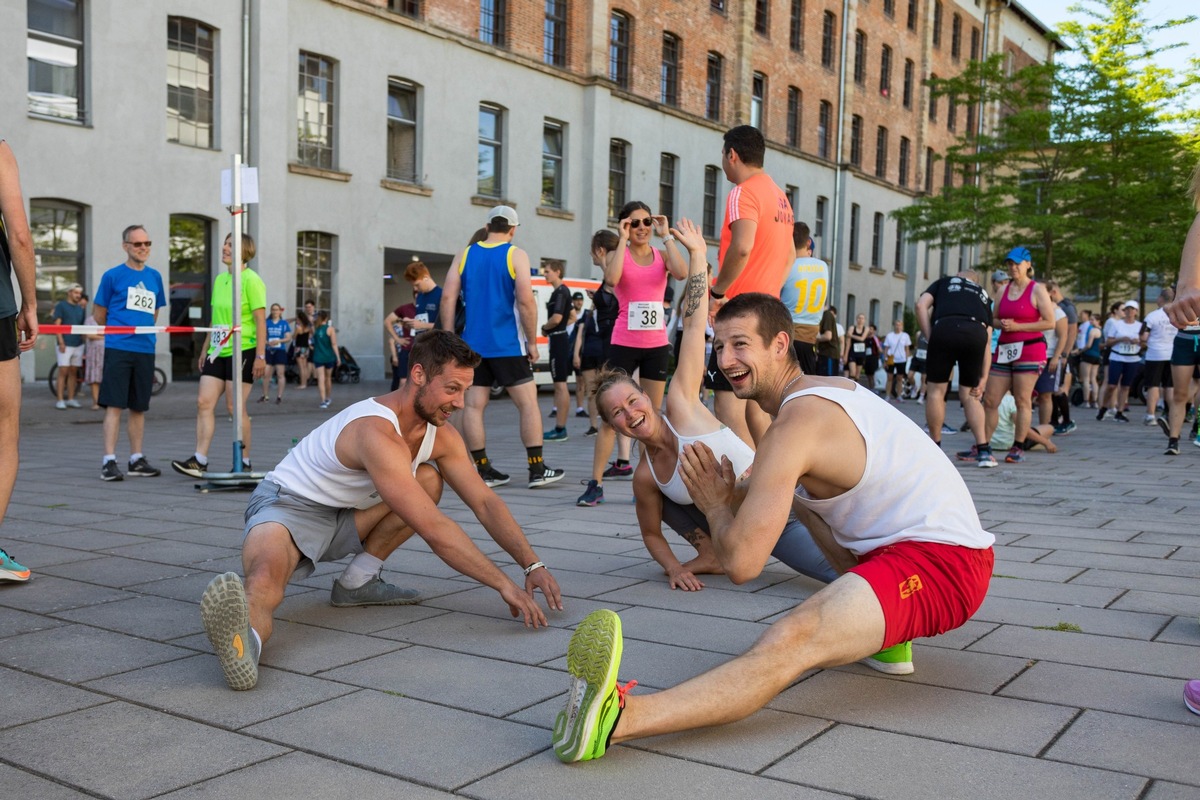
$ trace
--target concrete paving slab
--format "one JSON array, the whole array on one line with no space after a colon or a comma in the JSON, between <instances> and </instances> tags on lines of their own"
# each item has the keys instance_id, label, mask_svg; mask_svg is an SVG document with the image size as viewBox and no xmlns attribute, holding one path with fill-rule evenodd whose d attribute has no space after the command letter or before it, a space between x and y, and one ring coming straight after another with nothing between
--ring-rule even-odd
<instances>
[{"instance_id":1,"label":"concrete paving slab","mask_svg":"<svg viewBox=\"0 0 1200 800\"><path fill-rule=\"evenodd\" d=\"M926 647L914 644L913 653L914 673L906 676L886 676L862 664L853 664L835 668L838 672L875 677L883 677L902 682L964 690L987 695L994 693L1028 668L1028 659L936 647Z\"/></svg>"},{"instance_id":2,"label":"concrete paving slab","mask_svg":"<svg viewBox=\"0 0 1200 800\"><path fill-rule=\"evenodd\" d=\"M1145 574L1177 576L1200 579L1200 562L1176 561L1157 557L1151 558L1105 554L1086 553L1078 551L1055 551L1039 559L1039 563L1056 564L1087 567Z\"/></svg>"},{"instance_id":3,"label":"concrete paving slab","mask_svg":"<svg viewBox=\"0 0 1200 800\"><path fill-rule=\"evenodd\" d=\"M400 797L406 800L434 800L454 797L449 793L440 791L304 753L292 752L162 796L157 800L227 800L238 797L262 797L269 786L270 794L281 798L312 797L324 800L362 800L366 798Z\"/></svg>"},{"instance_id":4,"label":"concrete paving slab","mask_svg":"<svg viewBox=\"0 0 1200 800\"><path fill-rule=\"evenodd\" d=\"M275 625L273 635L263 649L261 663L284 670L313 675L402 648L404 644L397 641L279 620Z\"/></svg>"},{"instance_id":5,"label":"concrete paving slab","mask_svg":"<svg viewBox=\"0 0 1200 800\"><path fill-rule=\"evenodd\" d=\"M1187 710L1179 698L1182 692L1182 680L1125 672L1043 662L1036 665L1002 690L1001 694L1049 702L1059 702L1078 707L1110 711L1131 716L1146 717L1200 727L1200 717Z\"/></svg>"},{"instance_id":6,"label":"concrete paving slab","mask_svg":"<svg viewBox=\"0 0 1200 800\"><path fill-rule=\"evenodd\" d=\"M0 731L0 748L8 762L102 796L130 800L143 800L283 753L285 748L183 719L117 701L6 730Z\"/></svg>"},{"instance_id":7,"label":"concrete paving slab","mask_svg":"<svg viewBox=\"0 0 1200 800\"><path fill-rule=\"evenodd\" d=\"M549 739L541 729L380 692L366 690L248 727L244 732L374 771L450 791L549 749Z\"/></svg>"},{"instance_id":8,"label":"concrete paving slab","mask_svg":"<svg viewBox=\"0 0 1200 800\"><path fill-rule=\"evenodd\" d=\"M1085 711L1044 755L1046 759L1097 767L1171 781L1194 787L1200 787L1200 781L1194 768L1196 753L1200 751L1200 727L1174 724L1157 720L1131 717L1099 711ZM1177 684L1178 702L1182 703L1182 686Z\"/></svg>"},{"instance_id":9,"label":"concrete paving slab","mask_svg":"<svg viewBox=\"0 0 1200 800\"><path fill-rule=\"evenodd\" d=\"M699 593L673 591L665 584L640 584L598 596L597 601L627 605L638 605L747 621L760 620L793 607L795 603L786 598L759 593L752 595L709 587Z\"/></svg>"},{"instance_id":10,"label":"concrete paving slab","mask_svg":"<svg viewBox=\"0 0 1200 800\"><path fill-rule=\"evenodd\" d=\"M161 642L166 642L203 631L198 604L145 595L132 595L127 599L105 604L74 609L64 612L60 612L57 616L65 620Z\"/></svg>"},{"instance_id":11,"label":"concrete paving slab","mask_svg":"<svg viewBox=\"0 0 1200 800\"><path fill-rule=\"evenodd\" d=\"M996 800L1027 800L1032 797L1060 800L1135 800L1148 782L1142 778L1111 771L1059 763L914 736L840 725L768 770L763 774L858 796L892 800L931 796ZM871 765L869 769L846 769L845 764Z\"/></svg>"},{"instance_id":12,"label":"concrete paving slab","mask_svg":"<svg viewBox=\"0 0 1200 800\"><path fill-rule=\"evenodd\" d=\"M973 617L978 620L1035 627L1053 627L1065 624L1078 626L1085 632L1148 640L1154 637L1170 618L1164 615L1071 606L1060 604L989 596Z\"/></svg>"},{"instance_id":13,"label":"concrete paving slab","mask_svg":"<svg viewBox=\"0 0 1200 800\"><path fill-rule=\"evenodd\" d=\"M15 670L0 668L0 683L4 688L4 714L0 727L11 728L33 721L109 702L110 698L100 694Z\"/></svg>"},{"instance_id":14,"label":"concrete paving slab","mask_svg":"<svg viewBox=\"0 0 1200 800\"><path fill-rule=\"evenodd\" d=\"M102 556L94 559L45 567L39 572L49 575L115 588L122 588L152 581L185 576L197 572L195 568L115 556Z\"/></svg>"},{"instance_id":15,"label":"concrete paving slab","mask_svg":"<svg viewBox=\"0 0 1200 800\"><path fill-rule=\"evenodd\" d=\"M733 655L745 652L762 634L768 626L755 622L734 620L684 612L640 607L635 607L621 613L623 633L626 640L639 640Z\"/></svg>"},{"instance_id":16,"label":"concrete paving slab","mask_svg":"<svg viewBox=\"0 0 1200 800\"><path fill-rule=\"evenodd\" d=\"M12 609L0 607L0 638L57 627L65 623L53 618ZM4 591L22 591L14 585L13 589L6 589L0 590L0 597Z\"/></svg>"},{"instance_id":17,"label":"concrete paving slab","mask_svg":"<svg viewBox=\"0 0 1200 800\"><path fill-rule=\"evenodd\" d=\"M226 685L217 659L210 654L202 654L167 663L145 667L85 683L85 687L144 706L226 729L234 730L361 690L354 686L265 667L260 668L258 685L253 690L235 692Z\"/></svg>"},{"instance_id":18,"label":"concrete paving slab","mask_svg":"<svg viewBox=\"0 0 1200 800\"><path fill-rule=\"evenodd\" d=\"M531 797L600 797L612 794L614 786L653 787L653 796L665 800L694 800L698 797L751 797L764 800L832 800L836 795L807 787L628 748L617 747L602 760L567 766L561 765L549 751L464 788L462 794L482 800L526 800Z\"/></svg>"},{"instance_id":19,"label":"concrete paving slab","mask_svg":"<svg viewBox=\"0 0 1200 800\"><path fill-rule=\"evenodd\" d=\"M0 655L4 665L63 681L80 682L144 666L166 662L191 655L190 651L175 646L159 643L79 624L69 624L47 630L18 635L5 640L5 646ZM64 652L74 654L73 658L60 658Z\"/></svg>"},{"instance_id":20,"label":"concrete paving slab","mask_svg":"<svg viewBox=\"0 0 1200 800\"><path fill-rule=\"evenodd\" d=\"M1171 621L1155 639L1156 642L1164 642L1196 646L1200 646L1200 626L1195 618L1177 617Z\"/></svg>"},{"instance_id":21,"label":"concrete paving slab","mask_svg":"<svg viewBox=\"0 0 1200 800\"><path fill-rule=\"evenodd\" d=\"M1084 568L1051 565L1049 564L1002 560L998 558L995 563L993 577L993 585L997 578L1015 578L1025 580L1035 580L1053 582L1066 582L1084 572Z\"/></svg>"},{"instance_id":22,"label":"concrete paving slab","mask_svg":"<svg viewBox=\"0 0 1200 800\"><path fill-rule=\"evenodd\" d=\"M1138 573L1128 573L1099 569L1089 569L1072 579L1070 583L1097 586L1107 586L1125 589L1136 589L1155 592L1193 596L1200 592L1200 580L1194 578Z\"/></svg>"},{"instance_id":23,"label":"concrete paving slab","mask_svg":"<svg viewBox=\"0 0 1200 800\"><path fill-rule=\"evenodd\" d=\"M35 613L49 614L74 608L123 599L126 595L116 590L47 575L33 575L29 581L4 587L0 594L0 605Z\"/></svg>"},{"instance_id":24,"label":"concrete paving slab","mask_svg":"<svg viewBox=\"0 0 1200 800\"><path fill-rule=\"evenodd\" d=\"M1099 608L1105 608L1126 592L1124 588L1096 587L1073 583L1067 584L1042 581L999 579L990 582L988 597L1003 597L1073 606L1081 606Z\"/></svg>"},{"instance_id":25,"label":"concrete paving slab","mask_svg":"<svg viewBox=\"0 0 1200 800\"><path fill-rule=\"evenodd\" d=\"M1177 616L1197 617L1200 613L1200 596L1176 594L1137 590L1132 590L1125 593L1111 605L1113 609Z\"/></svg>"},{"instance_id":26,"label":"concrete paving slab","mask_svg":"<svg viewBox=\"0 0 1200 800\"><path fill-rule=\"evenodd\" d=\"M414 645L376 658L359 660L352 665L324 673L322 677L384 692L496 717L500 717L561 694L565 674L553 670Z\"/></svg>"},{"instance_id":27,"label":"concrete paving slab","mask_svg":"<svg viewBox=\"0 0 1200 800\"><path fill-rule=\"evenodd\" d=\"M38 539L21 540L11 536L11 526L5 525L5 531L8 536L0 539L0 546L25 566L38 571L49 566L96 559L102 556L91 552L45 544Z\"/></svg>"},{"instance_id":28,"label":"concrete paving slab","mask_svg":"<svg viewBox=\"0 0 1200 800\"><path fill-rule=\"evenodd\" d=\"M1162 781L1154 780L1150 789L1144 796L1143 800L1194 800L1197 796L1197 787L1189 786Z\"/></svg>"},{"instance_id":29,"label":"concrete paving slab","mask_svg":"<svg viewBox=\"0 0 1200 800\"><path fill-rule=\"evenodd\" d=\"M921 638L914 641L914 645L928 645L934 647L957 649L964 649L991 631L997 628L998 624L971 619L958 628L934 637Z\"/></svg>"},{"instance_id":30,"label":"concrete paving slab","mask_svg":"<svg viewBox=\"0 0 1200 800\"><path fill-rule=\"evenodd\" d=\"M1120 641L1109 637L1064 631L1036 630L1019 626L1004 625L969 646L971 651L1008 655L1048 662L1071 664L1101 669L1187 679L1197 673L1194 648L1162 643L1161 637L1153 643Z\"/></svg>"},{"instance_id":31,"label":"concrete paving slab","mask_svg":"<svg viewBox=\"0 0 1200 800\"><path fill-rule=\"evenodd\" d=\"M457 612L377 632L377 636L418 645L524 664L535 665L565 656L571 633L565 629L553 627L530 630L506 620Z\"/></svg>"},{"instance_id":32,"label":"concrete paving slab","mask_svg":"<svg viewBox=\"0 0 1200 800\"><path fill-rule=\"evenodd\" d=\"M618 679L623 682L636 679L640 688L664 689L678 684L729 660L726 654L673 646L646 641L630 640L627 647L623 648L622 657ZM567 667L565 657L542 665L549 668L559 670L565 674Z\"/></svg>"},{"instance_id":33,"label":"concrete paving slab","mask_svg":"<svg viewBox=\"0 0 1200 800\"><path fill-rule=\"evenodd\" d=\"M630 743L631 747L733 770L757 774L836 724L829 721L768 709L762 709L749 717L726 727L705 729L655 737Z\"/></svg>"},{"instance_id":34,"label":"concrete paving slab","mask_svg":"<svg viewBox=\"0 0 1200 800\"><path fill-rule=\"evenodd\" d=\"M52 782L30 772L22 770L0 763L0 785L4 786L6 791L12 793L11 797L36 798L40 800L84 800L91 796L66 786Z\"/></svg>"},{"instance_id":35,"label":"concrete paving slab","mask_svg":"<svg viewBox=\"0 0 1200 800\"><path fill-rule=\"evenodd\" d=\"M1051 550L1074 550L1093 553L1101 553L1119 555L1132 555L1150 558L1166 558L1176 549L1168 545L1134 543L1122 540L1112 541L1080 535L1076 536L1040 534L1028 536L1013 547L1030 547ZM1134 536L1132 531L1128 537Z\"/></svg>"},{"instance_id":36,"label":"concrete paving slab","mask_svg":"<svg viewBox=\"0 0 1200 800\"><path fill-rule=\"evenodd\" d=\"M1076 710L1011 699L845 672L825 671L808 678L779 695L768 707L779 710L901 733L1025 755L1034 755L1051 742L1076 714Z\"/></svg>"},{"instance_id":37,"label":"concrete paving slab","mask_svg":"<svg viewBox=\"0 0 1200 800\"><path fill-rule=\"evenodd\" d=\"M433 598L425 602L426 608L438 608L505 620L520 627L520 623L513 620L506 605L492 588L478 586L456 594ZM590 599L566 598L563 602L564 607L562 611L546 611L543 604L549 626L565 628L572 628L591 612L600 608L609 608L616 611L621 611L624 605Z\"/></svg>"},{"instance_id":38,"label":"concrete paving slab","mask_svg":"<svg viewBox=\"0 0 1200 800\"><path fill-rule=\"evenodd\" d=\"M276 611L275 619L352 633L371 634L414 622L443 615L449 612L420 604L387 607L379 606L352 608L337 608L330 605L328 588L288 595ZM437 579L426 579L412 584L406 581L402 584L407 586Z\"/></svg>"},{"instance_id":39,"label":"concrete paving slab","mask_svg":"<svg viewBox=\"0 0 1200 800\"><path fill-rule=\"evenodd\" d=\"M232 547L218 547L145 537L143 541L136 544L106 548L100 551L109 554L148 561L178 565L192 565L232 557L240 557L240 550Z\"/></svg>"}]
</instances>

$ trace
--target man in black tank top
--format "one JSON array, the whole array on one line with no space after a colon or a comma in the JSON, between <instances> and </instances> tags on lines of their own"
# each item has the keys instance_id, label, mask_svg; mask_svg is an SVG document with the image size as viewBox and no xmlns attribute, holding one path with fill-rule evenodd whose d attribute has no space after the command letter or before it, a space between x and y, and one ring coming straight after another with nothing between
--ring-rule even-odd
<instances>
[{"instance_id":1,"label":"man in black tank top","mask_svg":"<svg viewBox=\"0 0 1200 800\"><path fill-rule=\"evenodd\" d=\"M986 291L978 282L975 271L965 270L953 276L945 276L932 283L918 299L916 313L921 330L929 342L926 363L926 417L930 436L940 446L941 431L945 416L945 398L952 371L956 365L959 371L959 396L967 421L974 438L979 467L995 467L997 463L990 451L984 428L984 410L980 399L990 363L990 344L992 317L992 302Z\"/></svg>"}]
</instances>

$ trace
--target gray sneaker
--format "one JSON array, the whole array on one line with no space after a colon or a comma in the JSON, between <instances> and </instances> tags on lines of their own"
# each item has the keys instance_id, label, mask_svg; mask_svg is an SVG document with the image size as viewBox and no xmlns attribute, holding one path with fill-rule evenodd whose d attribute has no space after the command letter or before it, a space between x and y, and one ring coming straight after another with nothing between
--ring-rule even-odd
<instances>
[{"instance_id":1,"label":"gray sneaker","mask_svg":"<svg viewBox=\"0 0 1200 800\"><path fill-rule=\"evenodd\" d=\"M381 605L404 605L418 603L421 594L416 590L401 588L384 581L379 574L374 579L355 589L347 589L338 580L334 581L331 593L331 605L338 607Z\"/></svg>"},{"instance_id":2,"label":"gray sneaker","mask_svg":"<svg viewBox=\"0 0 1200 800\"><path fill-rule=\"evenodd\" d=\"M257 684L260 647L249 623L248 606L242 581L236 573L228 572L213 578L202 596L200 606L203 624L209 640L219 660L226 681L230 688L238 691L252 689Z\"/></svg>"}]
</instances>

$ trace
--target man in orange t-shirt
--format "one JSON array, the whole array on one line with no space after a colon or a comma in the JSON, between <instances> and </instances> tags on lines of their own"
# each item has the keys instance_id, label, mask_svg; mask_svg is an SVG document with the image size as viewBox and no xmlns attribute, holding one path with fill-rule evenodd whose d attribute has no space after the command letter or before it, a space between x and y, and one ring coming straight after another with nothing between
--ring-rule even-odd
<instances>
[{"instance_id":1,"label":"man in orange t-shirt","mask_svg":"<svg viewBox=\"0 0 1200 800\"><path fill-rule=\"evenodd\" d=\"M753 126L742 125L725 132L721 163L726 177L734 185L727 198L719 251L720 269L711 290L711 306L714 312L730 297L749 292L763 292L777 297L795 256L792 240L793 211L786 195L764 171L765 141L760 131ZM741 400L734 396L730 385L717 367L715 354L709 360L704 385L715 392L715 414L721 422L732 429L749 444L753 445L770 424L770 418L752 401Z\"/></svg>"}]
</instances>

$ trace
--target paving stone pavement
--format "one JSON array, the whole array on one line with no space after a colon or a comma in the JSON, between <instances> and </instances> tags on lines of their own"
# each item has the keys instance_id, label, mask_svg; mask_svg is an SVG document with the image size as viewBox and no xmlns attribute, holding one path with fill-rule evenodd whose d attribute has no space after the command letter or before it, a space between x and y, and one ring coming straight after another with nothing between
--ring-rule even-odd
<instances>
[{"instance_id":1,"label":"paving stone pavement","mask_svg":"<svg viewBox=\"0 0 1200 800\"><path fill-rule=\"evenodd\" d=\"M497 595L448 569L420 540L407 543L385 565L387 579L422 590L423 602L406 608L333 609L327 591L342 565L327 565L290 586L255 691L227 691L200 625L197 599L214 574L239 568L244 493L201 493L168 466L193 450L195 384L179 383L154 400L146 425L146 455L165 472L160 478L102 483L100 411L56 411L43 384L24 389L21 471L0 543L35 573L29 583L0 585L0 796L44 798L393 797L549 798L612 794L616 787L636 787L640 797L885 798L1200 798L1200 721L1180 701L1185 678L1200 677L1200 446L1168 459L1158 427L1103 422L1083 410L1076 434L1055 439L1062 452L988 470L960 464L985 526L997 534L997 560L990 595L974 619L957 631L915 645L916 674L888 678L857 665L808 673L761 711L738 724L617 746L602 761L562 767L549 748L550 728L566 687L565 655L571 629L590 611L604 606L622 613L626 638L622 680L636 678L648 690L670 686L741 652L774 620L820 587L775 563L745 586L711 575L698 595L672 591L640 542L629 482L608 481L605 506L576 508L593 450L584 419L570 420L570 441L545 445L546 463L567 469L566 480L540 491L525 490L515 411L507 399L493 402L487 414L492 461L517 479L499 491L566 593L566 610L549 614L550 629L530 632L511 620ZM283 405L254 404L254 468L265 471L328 414L387 386L366 382L335 388L333 411L319 411L315 390L289 391ZM450 491L442 506L512 576L520 573ZM212 455L216 465L231 463L231 424L221 415ZM967 434L944 437L946 451L968 447ZM919 421L923 410L910 402L900 409Z\"/></svg>"}]
</instances>

